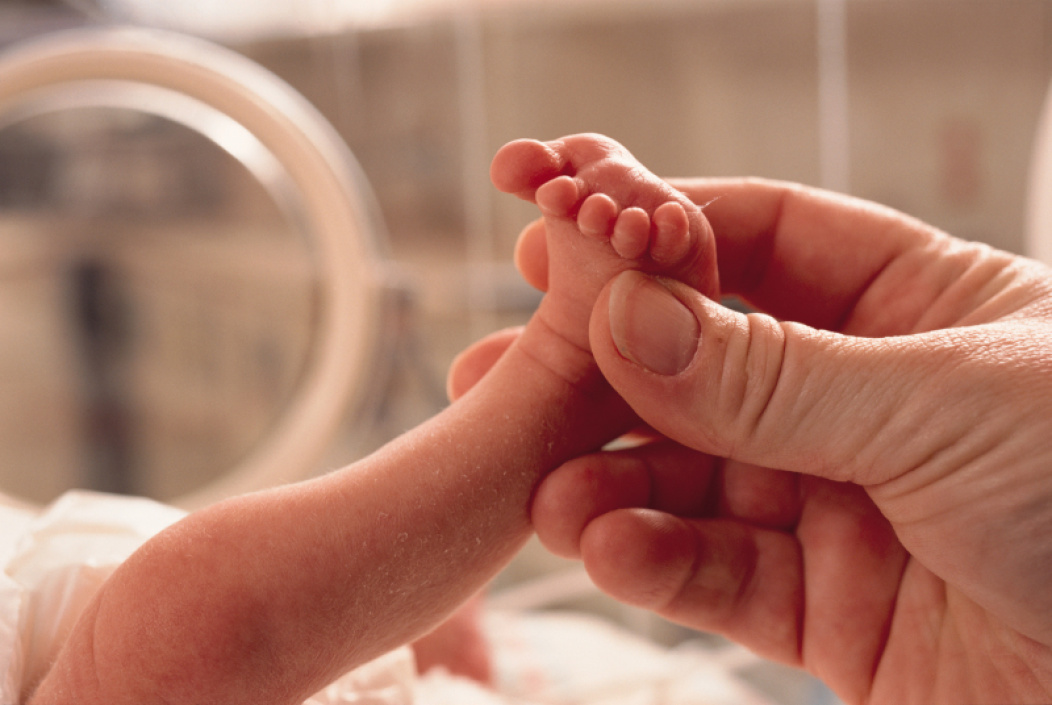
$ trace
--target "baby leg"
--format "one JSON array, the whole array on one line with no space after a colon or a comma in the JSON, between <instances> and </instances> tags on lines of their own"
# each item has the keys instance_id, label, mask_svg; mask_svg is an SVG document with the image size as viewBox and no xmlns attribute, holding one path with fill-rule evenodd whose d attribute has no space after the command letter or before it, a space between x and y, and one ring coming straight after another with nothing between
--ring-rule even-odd
<instances>
[{"instance_id":1,"label":"baby leg","mask_svg":"<svg viewBox=\"0 0 1052 705\"><path fill-rule=\"evenodd\" d=\"M515 142L498 152L492 170L496 185L539 204L548 230L549 294L523 333L470 392L425 423L350 467L308 481L228 500L194 513L148 542L115 572L82 616L32 703L76 702L80 704L247 702L259 705L300 702L350 668L429 631L484 585L529 538L529 504L542 477L569 459L597 449L633 425L635 417L598 372L588 348L587 323L600 290L617 273L630 267L678 278L713 296L717 288L712 234L700 210L644 168L612 140L581 135L549 143Z\"/></svg>"},{"instance_id":2,"label":"baby leg","mask_svg":"<svg viewBox=\"0 0 1052 705\"><path fill-rule=\"evenodd\" d=\"M536 315L549 329L576 346L588 350L587 331L592 307L603 286L616 274L626 269L637 269L678 279L712 297L718 293L713 234L700 208L643 166L617 142L598 135L576 135L549 142L519 140L504 146L494 158L490 175L497 188L535 203L542 213L547 234L548 270L546 299Z\"/></svg>"}]
</instances>

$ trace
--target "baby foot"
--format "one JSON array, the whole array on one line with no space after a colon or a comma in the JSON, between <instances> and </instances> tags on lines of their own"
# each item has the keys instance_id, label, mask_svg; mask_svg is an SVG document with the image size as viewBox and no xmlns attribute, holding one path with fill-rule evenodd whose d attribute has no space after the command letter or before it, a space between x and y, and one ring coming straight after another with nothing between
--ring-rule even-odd
<instances>
[{"instance_id":1,"label":"baby foot","mask_svg":"<svg viewBox=\"0 0 1052 705\"><path fill-rule=\"evenodd\" d=\"M588 349L588 323L593 306L603 286L619 272L632 268L677 279L712 297L718 290L713 235L700 207L646 169L623 146L601 135L574 135L550 142L520 140L508 144L499 150L492 163L491 177L496 188L535 203L542 213L547 234L548 292L537 315L555 332L580 348Z\"/></svg>"}]
</instances>

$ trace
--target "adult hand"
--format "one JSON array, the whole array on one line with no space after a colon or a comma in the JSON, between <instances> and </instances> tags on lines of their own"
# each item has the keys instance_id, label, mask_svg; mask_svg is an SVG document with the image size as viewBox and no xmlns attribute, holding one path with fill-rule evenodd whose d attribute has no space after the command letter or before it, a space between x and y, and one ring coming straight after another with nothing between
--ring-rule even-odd
<instances>
[{"instance_id":1,"label":"adult hand","mask_svg":"<svg viewBox=\"0 0 1052 705\"><path fill-rule=\"evenodd\" d=\"M689 626L722 633L770 658L807 668L849 702L1052 702L1052 400L1052 272L1033 262L951 238L925 225L875 205L786 184L754 181L684 181L676 184L705 207L717 236L720 276L725 293L738 295L766 314L737 314L678 284L625 272L607 287L592 314L591 345L601 370L643 420L670 440L576 459L553 473L538 490L532 514L539 536L557 554L581 557L597 585L611 595ZM544 245L533 225L521 240L519 263L529 281L544 288ZM697 333L691 356L668 350L666 331L651 322L673 316ZM462 358L481 359L505 343L499 338ZM669 368L669 360L691 359L684 369Z\"/></svg>"}]
</instances>

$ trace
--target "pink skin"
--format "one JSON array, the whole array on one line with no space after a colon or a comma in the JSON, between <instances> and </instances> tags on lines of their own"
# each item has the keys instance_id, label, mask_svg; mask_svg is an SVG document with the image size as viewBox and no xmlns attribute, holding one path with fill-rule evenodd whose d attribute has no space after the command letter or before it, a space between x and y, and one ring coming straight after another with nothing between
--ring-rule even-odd
<instances>
[{"instance_id":1,"label":"pink skin","mask_svg":"<svg viewBox=\"0 0 1052 705\"><path fill-rule=\"evenodd\" d=\"M712 233L700 210L653 175L614 142L597 136L577 136L549 143L517 141L497 152L491 173L497 187L538 203L550 232L549 295L522 333L471 391L434 418L357 463L313 480L232 499L195 513L150 540L116 571L85 611L48 675L28 700L33 705L188 705L209 702L296 705L349 669L431 631L487 583L531 536L530 502L541 479L569 459L596 450L637 423L634 415L606 383L589 352L587 326L594 302L609 279L629 267L677 277L713 295L717 289Z\"/></svg>"},{"instance_id":2,"label":"pink skin","mask_svg":"<svg viewBox=\"0 0 1052 705\"><path fill-rule=\"evenodd\" d=\"M711 297L719 295L713 233L699 206L647 170L618 143L597 135L575 135L551 142L520 140L505 145L495 156L491 170L492 181L498 189L537 204L547 231L547 294L537 315L560 336L584 350L588 350L588 325L592 306L603 286L615 275L627 269L636 269L681 281Z\"/></svg>"},{"instance_id":3,"label":"pink skin","mask_svg":"<svg viewBox=\"0 0 1052 705\"><path fill-rule=\"evenodd\" d=\"M486 685L492 684L493 674L489 643L484 630L481 617L484 606L484 594L479 594L468 601L434 631L412 643L418 673L426 673L434 669L441 668L452 674L471 679Z\"/></svg>"},{"instance_id":4,"label":"pink skin","mask_svg":"<svg viewBox=\"0 0 1052 705\"><path fill-rule=\"evenodd\" d=\"M1052 272L1035 262L950 237L902 214L842 196L775 181L698 179L677 184L705 208L719 239L721 283L773 317L736 314L674 283L666 287L702 326L691 365L675 375L656 374L626 357L614 331L631 332L655 307L639 304L639 273L624 273L603 291L593 310L590 341L604 375L664 439L641 447L578 457L547 476L535 494L532 517L541 540L555 552L582 560L596 584L614 597L697 629L718 632L769 658L808 669L850 703L1052 703L1052 628L1049 594L1052 442ZM464 352L451 372L450 389L463 393L517 337L507 330ZM543 289L548 285L543 221L526 228L516 258L527 280Z\"/></svg>"}]
</instances>

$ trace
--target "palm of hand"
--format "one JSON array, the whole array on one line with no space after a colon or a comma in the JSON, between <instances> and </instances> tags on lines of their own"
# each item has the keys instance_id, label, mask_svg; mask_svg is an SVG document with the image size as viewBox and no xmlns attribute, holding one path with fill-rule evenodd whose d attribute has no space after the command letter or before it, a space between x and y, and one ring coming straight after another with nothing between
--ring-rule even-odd
<instances>
[{"instance_id":1,"label":"palm of hand","mask_svg":"<svg viewBox=\"0 0 1052 705\"><path fill-rule=\"evenodd\" d=\"M867 293L884 306L858 307L844 329L862 335L915 334L917 369L928 377L918 381L914 403L903 405L896 429L915 428L896 444L879 437L893 475L867 483L864 468L859 479L907 552L897 581L886 580L896 569L894 562L874 563L871 580L885 591L885 630L867 632L870 640L882 633L869 685L862 673L863 692L879 702L1009 702L1046 701L1052 628L1047 619L1052 603L1046 596L1052 548L1044 538L1052 534L1052 487L1043 479L1052 460L1052 367L1044 351L1049 349L1052 302L1045 276L1005 255L951 241L941 245L954 251L928 254L928 301L916 296L918 279L914 276L907 287L893 275L874 282ZM897 331L888 321L913 321Z\"/></svg>"}]
</instances>

